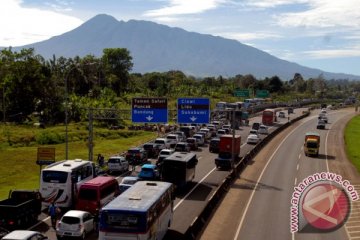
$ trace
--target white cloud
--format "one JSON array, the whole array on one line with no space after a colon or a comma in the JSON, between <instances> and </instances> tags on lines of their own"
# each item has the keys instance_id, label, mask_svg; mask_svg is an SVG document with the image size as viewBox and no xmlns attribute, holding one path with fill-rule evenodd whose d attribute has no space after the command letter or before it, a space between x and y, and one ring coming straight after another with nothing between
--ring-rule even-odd
<instances>
[{"instance_id":1,"label":"white cloud","mask_svg":"<svg viewBox=\"0 0 360 240\"><path fill-rule=\"evenodd\" d=\"M354 57L360 57L360 48L354 48L352 49L335 49L323 50L307 51L303 52L305 55L311 58L316 59L324 59L335 58Z\"/></svg>"},{"instance_id":2,"label":"white cloud","mask_svg":"<svg viewBox=\"0 0 360 240\"><path fill-rule=\"evenodd\" d=\"M252 7L263 8L272 8L283 5L289 5L294 4L305 3L309 1L310 0L249 0L245 2L245 5Z\"/></svg>"},{"instance_id":3,"label":"white cloud","mask_svg":"<svg viewBox=\"0 0 360 240\"><path fill-rule=\"evenodd\" d=\"M9 46L20 46L44 40L71 30L79 26L82 22L80 19L55 12L46 10L41 10L34 8L26 8L21 6L22 2L21 0L2 0L0 4L0 46L8 47Z\"/></svg>"},{"instance_id":4,"label":"white cloud","mask_svg":"<svg viewBox=\"0 0 360 240\"><path fill-rule=\"evenodd\" d=\"M193 1L187 0L170 0L168 6L159 9L147 11L144 15L150 17L170 16L175 15L192 14L205 12L205 11L217 8L219 5L226 2L226 0L197 0Z\"/></svg>"},{"instance_id":5,"label":"white cloud","mask_svg":"<svg viewBox=\"0 0 360 240\"><path fill-rule=\"evenodd\" d=\"M227 38L234 39L240 41L248 41L255 40L273 38L271 39L277 38L281 38L283 37L279 35L274 33L260 32L236 33L232 32L228 32L226 33L221 33L220 35L225 37Z\"/></svg>"}]
</instances>

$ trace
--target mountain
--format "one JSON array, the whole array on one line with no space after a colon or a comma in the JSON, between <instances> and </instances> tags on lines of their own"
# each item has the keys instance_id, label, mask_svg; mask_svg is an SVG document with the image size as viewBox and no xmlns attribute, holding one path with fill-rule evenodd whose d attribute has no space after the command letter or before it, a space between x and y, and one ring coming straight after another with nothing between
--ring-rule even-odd
<instances>
[{"instance_id":1,"label":"mountain","mask_svg":"<svg viewBox=\"0 0 360 240\"><path fill-rule=\"evenodd\" d=\"M34 48L37 53L48 59L54 55L58 57L62 56L67 57L84 56L90 54L100 57L104 48L127 48L133 58L133 72L145 73L158 71L163 72L171 70L180 70L186 74L200 77L209 76L234 76L238 74L252 74L258 78L277 76L284 80L292 79L295 73L300 73L305 79L318 77L321 73L325 79L360 79L360 76L325 72L317 69L308 68L295 63L279 59L265 52L237 41L215 36L186 31L179 28L175 28L147 21L131 20L127 22L117 20L109 15L102 14L94 17L73 30L41 42L13 48L16 52L22 48Z\"/></svg>"}]
</instances>

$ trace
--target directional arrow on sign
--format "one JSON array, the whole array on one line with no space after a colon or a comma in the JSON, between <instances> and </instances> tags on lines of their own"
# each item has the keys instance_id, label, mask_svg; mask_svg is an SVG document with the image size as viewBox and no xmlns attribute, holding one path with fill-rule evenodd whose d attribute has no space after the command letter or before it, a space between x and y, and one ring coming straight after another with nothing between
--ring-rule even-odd
<instances>
[{"instance_id":1,"label":"directional arrow on sign","mask_svg":"<svg viewBox=\"0 0 360 240\"><path fill-rule=\"evenodd\" d=\"M193 122L196 121L197 118L194 116L193 116L189 119Z\"/></svg>"},{"instance_id":2,"label":"directional arrow on sign","mask_svg":"<svg viewBox=\"0 0 360 240\"><path fill-rule=\"evenodd\" d=\"M149 115L149 116L146 117L147 120L150 121L154 118L153 117Z\"/></svg>"}]
</instances>

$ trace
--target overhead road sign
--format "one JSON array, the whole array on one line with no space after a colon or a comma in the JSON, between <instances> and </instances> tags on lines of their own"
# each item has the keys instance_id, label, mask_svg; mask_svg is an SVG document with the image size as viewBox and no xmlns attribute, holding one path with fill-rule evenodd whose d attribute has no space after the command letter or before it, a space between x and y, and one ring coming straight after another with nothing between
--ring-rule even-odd
<instances>
[{"instance_id":1,"label":"overhead road sign","mask_svg":"<svg viewBox=\"0 0 360 240\"><path fill-rule=\"evenodd\" d=\"M167 99L165 98L133 98L132 101L132 122L135 123L167 123L168 121L168 114Z\"/></svg>"},{"instance_id":2,"label":"overhead road sign","mask_svg":"<svg viewBox=\"0 0 360 240\"><path fill-rule=\"evenodd\" d=\"M250 95L250 93L249 89L236 89L234 92L234 96L237 97L249 97Z\"/></svg>"},{"instance_id":3,"label":"overhead road sign","mask_svg":"<svg viewBox=\"0 0 360 240\"><path fill-rule=\"evenodd\" d=\"M259 98L268 98L269 96L269 91L267 90L256 90L256 97Z\"/></svg>"},{"instance_id":4,"label":"overhead road sign","mask_svg":"<svg viewBox=\"0 0 360 240\"><path fill-rule=\"evenodd\" d=\"M177 102L177 122L183 124L194 123L201 124L205 124L209 123L210 117L210 100L207 98L179 98Z\"/></svg>"}]
</instances>

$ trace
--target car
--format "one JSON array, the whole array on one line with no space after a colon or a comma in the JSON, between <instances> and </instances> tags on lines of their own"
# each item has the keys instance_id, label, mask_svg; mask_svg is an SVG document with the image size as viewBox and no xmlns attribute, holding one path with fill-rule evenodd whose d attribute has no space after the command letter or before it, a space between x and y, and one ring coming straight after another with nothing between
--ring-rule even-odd
<instances>
[{"instance_id":1,"label":"car","mask_svg":"<svg viewBox=\"0 0 360 240\"><path fill-rule=\"evenodd\" d=\"M322 120L326 123L328 123L328 118L326 114L324 113L320 113L318 117L319 120Z\"/></svg>"},{"instance_id":2,"label":"car","mask_svg":"<svg viewBox=\"0 0 360 240\"><path fill-rule=\"evenodd\" d=\"M176 151L174 152L189 152L191 151L191 147L189 143L185 142L178 142L175 146L174 150Z\"/></svg>"},{"instance_id":3,"label":"car","mask_svg":"<svg viewBox=\"0 0 360 240\"><path fill-rule=\"evenodd\" d=\"M49 238L41 233L36 231L24 230L15 230L7 234L2 238L0 239L5 240L48 240Z\"/></svg>"},{"instance_id":4,"label":"car","mask_svg":"<svg viewBox=\"0 0 360 240\"><path fill-rule=\"evenodd\" d=\"M258 135L259 133L258 134L258 130L254 129L251 129L249 133L250 134Z\"/></svg>"},{"instance_id":5,"label":"car","mask_svg":"<svg viewBox=\"0 0 360 240\"><path fill-rule=\"evenodd\" d=\"M213 153L217 153L219 152L220 138L213 138L210 140L209 147L209 152Z\"/></svg>"},{"instance_id":6,"label":"car","mask_svg":"<svg viewBox=\"0 0 360 240\"><path fill-rule=\"evenodd\" d=\"M164 149L160 151L156 164L159 168L160 167L164 159L174 153L174 149Z\"/></svg>"},{"instance_id":7,"label":"car","mask_svg":"<svg viewBox=\"0 0 360 240\"><path fill-rule=\"evenodd\" d=\"M317 125L317 129L325 129L325 125L326 125L324 120L320 119L319 118Z\"/></svg>"},{"instance_id":8,"label":"car","mask_svg":"<svg viewBox=\"0 0 360 240\"><path fill-rule=\"evenodd\" d=\"M144 164L143 166L142 164L141 170L138 175L138 178L144 180L156 180L158 179L160 175L156 165L154 164Z\"/></svg>"},{"instance_id":9,"label":"car","mask_svg":"<svg viewBox=\"0 0 360 240\"><path fill-rule=\"evenodd\" d=\"M218 132L217 133L216 137L218 137L218 138L222 136L223 135L227 134L225 129L220 129L216 131Z\"/></svg>"},{"instance_id":10,"label":"car","mask_svg":"<svg viewBox=\"0 0 360 240\"><path fill-rule=\"evenodd\" d=\"M294 109L291 107L289 107L288 110L288 114L290 114L294 113Z\"/></svg>"},{"instance_id":11,"label":"car","mask_svg":"<svg viewBox=\"0 0 360 240\"><path fill-rule=\"evenodd\" d=\"M322 113L326 114L327 112L326 108L322 108L324 109L321 109L321 113Z\"/></svg>"},{"instance_id":12,"label":"car","mask_svg":"<svg viewBox=\"0 0 360 240\"><path fill-rule=\"evenodd\" d=\"M180 131L176 131L172 134L175 134L179 136L179 141L185 141L186 140L186 136L184 132Z\"/></svg>"},{"instance_id":13,"label":"car","mask_svg":"<svg viewBox=\"0 0 360 240\"><path fill-rule=\"evenodd\" d=\"M127 190L129 188L136 183L139 179L138 177L134 176L127 176L123 178L119 185L119 188L120 194Z\"/></svg>"},{"instance_id":14,"label":"car","mask_svg":"<svg viewBox=\"0 0 360 240\"><path fill-rule=\"evenodd\" d=\"M160 150L157 144L151 142L147 142L149 143L146 143L142 146L145 150L147 153L147 157L152 158L157 158L158 154L159 154Z\"/></svg>"},{"instance_id":15,"label":"car","mask_svg":"<svg viewBox=\"0 0 360 240\"><path fill-rule=\"evenodd\" d=\"M161 151L163 149L169 149L170 147L170 140L169 140L165 138L156 138L154 142L160 150Z\"/></svg>"},{"instance_id":16,"label":"car","mask_svg":"<svg viewBox=\"0 0 360 240\"><path fill-rule=\"evenodd\" d=\"M198 146L203 146L205 143L205 138L204 134L202 134L196 133L198 134L194 134L193 137L194 138L198 141L197 142Z\"/></svg>"},{"instance_id":17,"label":"car","mask_svg":"<svg viewBox=\"0 0 360 240\"><path fill-rule=\"evenodd\" d=\"M190 137L191 138L187 138L186 141L188 143L189 143L191 150L197 150L198 148L198 143L196 138Z\"/></svg>"},{"instance_id":18,"label":"car","mask_svg":"<svg viewBox=\"0 0 360 240\"><path fill-rule=\"evenodd\" d=\"M212 137L212 133L210 129L206 128L202 128L198 131L206 133L205 137L205 141L211 138Z\"/></svg>"},{"instance_id":19,"label":"car","mask_svg":"<svg viewBox=\"0 0 360 240\"><path fill-rule=\"evenodd\" d=\"M231 125L229 124L225 124L227 125L223 125L222 128L223 129L227 132L225 133L228 134L231 132Z\"/></svg>"},{"instance_id":20,"label":"car","mask_svg":"<svg viewBox=\"0 0 360 240\"><path fill-rule=\"evenodd\" d=\"M170 148L174 148L175 146L179 141L179 136L176 134L168 134L166 137L166 138L170 143Z\"/></svg>"},{"instance_id":21,"label":"car","mask_svg":"<svg viewBox=\"0 0 360 240\"><path fill-rule=\"evenodd\" d=\"M129 149L126 154L126 160L128 160L129 164L134 165L136 165L147 161L147 153L144 148L136 147Z\"/></svg>"},{"instance_id":22,"label":"car","mask_svg":"<svg viewBox=\"0 0 360 240\"><path fill-rule=\"evenodd\" d=\"M257 132L259 133L257 134L268 134L269 132L268 131L268 127L264 125L260 125L260 126Z\"/></svg>"},{"instance_id":23,"label":"car","mask_svg":"<svg viewBox=\"0 0 360 240\"><path fill-rule=\"evenodd\" d=\"M254 122L252 125L252 129L258 130L261 124L258 122Z\"/></svg>"},{"instance_id":24,"label":"car","mask_svg":"<svg viewBox=\"0 0 360 240\"><path fill-rule=\"evenodd\" d=\"M247 139L247 143L250 144L257 144L260 140L259 136L255 134L251 134L249 135L248 135Z\"/></svg>"},{"instance_id":25,"label":"car","mask_svg":"<svg viewBox=\"0 0 360 240\"><path fill-rule=\"evenodd\" d=\"M281 118L285 118L286 117L285 112L281 111L280 111L278 115L280 119Z\"/></svg>"},{"instance_id":26,"label":"car","mask_svg":"<svg viewBox=\"0 0 360 240\"><path fill-rule=\"evenodd\" d=\"M123 172L128 171L129 167L129 162L124 158L126 157L120 156L111 156L107 162L108 168L109 173L116 172Z\"/></svg>"},{"instance_id":27,"label":"car","mask_svg":"<svg viewBox=\"0 0 360 240\"><path fill-rule=\"evenodd\" d=\"M79 210L69 210L69 211L65 213L57 224L56 229L56 233L57 239L61 239L65 238L67 239L70 237L85 239L88 234L94 231L95 227L94 218L94 216L88 212Z\"/></svg>"}]
</instances>

